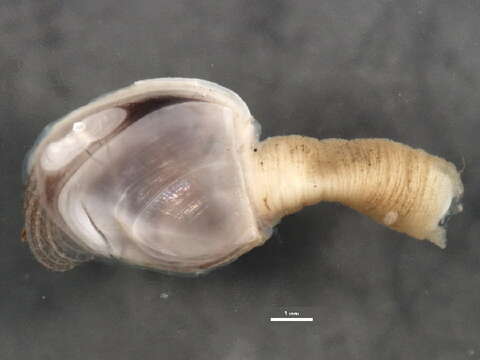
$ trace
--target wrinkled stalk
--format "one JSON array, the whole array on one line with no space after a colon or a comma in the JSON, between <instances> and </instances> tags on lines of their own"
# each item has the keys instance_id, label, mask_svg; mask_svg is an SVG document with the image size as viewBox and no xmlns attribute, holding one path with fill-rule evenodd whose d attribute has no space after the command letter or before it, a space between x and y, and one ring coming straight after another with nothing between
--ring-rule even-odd
<instances>
[{"instance_id":1,"label":"wrinkled stalk","mask_svg":"<svg viewBox=\"0 0 480 360\"><path fill-rule=\"evenodd\" d=\"M299 210L305 206L323 201L338 202L352 208L397 231L402 232L421 240L426 239L442 248L446 247L446 234L443 226L445 217L461 211L459 200L463 192L463 186L455 166L445 160L417 149L386 139L362 139L354 140L332 139L321 140L300 136L282 136L269 138L259 144L252 150L250 159L251 165L247 175L250 192L258 214L263 222L270 224L277 222L281 217Z\"/></svg>"}]
</instances>

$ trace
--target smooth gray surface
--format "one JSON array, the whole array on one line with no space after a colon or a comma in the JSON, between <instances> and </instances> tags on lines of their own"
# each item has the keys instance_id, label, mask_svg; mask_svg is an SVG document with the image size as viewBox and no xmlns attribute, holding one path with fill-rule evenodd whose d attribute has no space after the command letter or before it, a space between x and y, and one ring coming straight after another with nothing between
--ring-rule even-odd
<instances>
[{"instance_id":1,"label":"smooth gray surface","mask_svg":"<svg viewBox=\"0 0 480 360\"><path fill-rule=\"evenodd\" d=\"M399 1L350 0L300 1L166 1L145 0L25 1L3 0L0 5L0 159L2 164L0 202L0 359L266 359L476 359L480 357L480 248L478 139L480 128L480 4L476 1L405 0ZM21 165L24 154L45 125L96 96L140 79L165 76L199 77L214 81L239 92L263 126L263 136L297 133L318 137L388 137L442 156L465 168L462 176L466 187L465 211L449 224L449 247L444 251L391 231L350 210L334 204L321 204L285 219L265 246L254 250L228 266L198 278L181 278L94 262L67 273L50 273L37 264L19 237L23 220L21 212ZM267 316L298 307L316 319L314 325L268 324Z\"/></svg>"}]
</instances>

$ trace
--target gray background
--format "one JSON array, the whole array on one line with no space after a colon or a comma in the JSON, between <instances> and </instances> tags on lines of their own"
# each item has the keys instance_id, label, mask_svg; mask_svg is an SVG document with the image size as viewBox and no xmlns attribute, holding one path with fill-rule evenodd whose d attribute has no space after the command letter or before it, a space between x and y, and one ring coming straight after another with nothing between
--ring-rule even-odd
<instances>
[{"instance_id":1,"label":"gray background","mask_svg":"<svg viewBox=\"0 0 480 360\"><path fill-rule=\"evenodd\" d=\"M0 4L0 185L0 359L332 359L480 359L480 246L478 145L480 101L480 2L469 0L434 0L184 1L124 0L42 1L2 0ZM199 77L217 82L240 93L264 128L262 137L293 133L320 137L389 137L449 159L461 168L464 159L466 166L462 176L466 187L465 211L449 224L449 247L444 251L389 230L350 210L335 204L320 204L285 219L268 242L225 267L199 278L182 278L94 262L67 273L53 273L41 268L18 238L23 222L21 211L21 166L23 156L44 125L97 96L140 79L167 76ZM315 324L269 324L266 317L294 308L315 317Z\"/></svg>"}]
</instances>

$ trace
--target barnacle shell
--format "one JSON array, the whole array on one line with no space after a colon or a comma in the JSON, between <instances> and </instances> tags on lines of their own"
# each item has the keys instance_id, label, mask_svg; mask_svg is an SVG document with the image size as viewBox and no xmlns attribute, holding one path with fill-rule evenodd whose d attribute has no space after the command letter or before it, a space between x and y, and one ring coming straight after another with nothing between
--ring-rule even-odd
<instances>
[{"instance_id":1,"label":"barnacle shell","mask_svg":"<svg viewBox=\"0 0 480 360\"><path fill-rule=\"evenodd\" d=\"M143 267L178 272L201 272L234 259L268 239L273 226L284 216L321 201L339 202L356 210L391 228L421 240L428 240L442 248L446 246L445 218L462 210L460 200L464 192L460 174L452 163L424 151L386 139L316 139L295 135L272 137L258 143L259 129L244 102L234 93L220 86L203 80L171 78L140 81L131 86L100 98L68 115L47 129L33 148L26 164L27 183L25 202L26 222L24 236L37 259L52 270L66 270L95 256L116 259Z\"/></svg>"},{"instance_id":2,"label":"barnacle shell","mask_svg":"<svg viewBox=\"0 0 480 360\"><path fill-rule=\"evenodd\" d=\"M128 87L102 97L74 111L51 126L31 151L26 165L27 187L25 199L26 222L24 236L36 258L52 270L67 270L84 261L97 257L116 259L144 267L177 272L200 272L236 258L268 238L270 231L258 223L248 196L242 168L247 152L258 139L259 128L244 102L233 92L211 82L195 79L166 78L140 81Z\"/></svg>"}]
</instances>

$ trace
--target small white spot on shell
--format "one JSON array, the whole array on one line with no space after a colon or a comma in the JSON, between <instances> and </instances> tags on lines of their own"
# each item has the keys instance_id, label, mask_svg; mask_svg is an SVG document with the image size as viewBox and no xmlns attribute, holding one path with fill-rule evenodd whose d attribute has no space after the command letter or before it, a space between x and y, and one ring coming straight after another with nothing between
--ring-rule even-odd
<instances>
[{"instance_id":1,"label":"small white spot on shell","mask_svg":"<svg viewBox=\"0 0 480 360\"><path fill-rule=\"evenodd\" d=\"M86 127L84 123L82 121L78 121L73 124L72 129L75 132L80 132L84 131Z\"/></svg>"},{"instance_id":2,"label":"small white spot on shell","mask_svg":"<svg viewBox=\"0 0 480 360\"><path fill-rule=\"evenodd\" d=\"M169 296L169 294L167 293L163 293L159 296L163 299L167 299Z\"/></svg>"},{"instance_id":3,"label":"small white spot on shell","mask_svg":"<svg viewBox=\"0 0 480 360\"><path fill-rule=\"evenodd\" d=\"M398 218L398 213L393 211L391 211L387 213L384 218L383 221L385 225L389 226L396 222L396 221Z\"/></svg>"},{"instance_id":4,"label":"small white spot on shell","mask_svg":"<svg viewBox=\"0 0 480 360\"><path fill-rule=\"evenodd\" d=\"M42 155L41 162L43 168L48 171L56 171L67 165L71 161L79 154L87 149L90 144L105 137L117 128L125 119L127 114L125 110L120 108L111 108L93 114L86 117L79 121L73 123L70 132L66 133L63 137L49 144Z\"/></svg>"}]
</instances>

